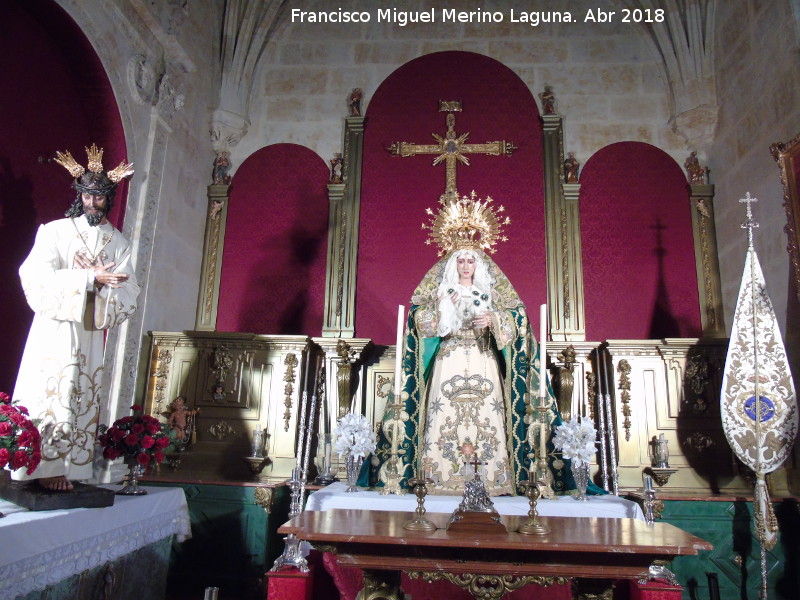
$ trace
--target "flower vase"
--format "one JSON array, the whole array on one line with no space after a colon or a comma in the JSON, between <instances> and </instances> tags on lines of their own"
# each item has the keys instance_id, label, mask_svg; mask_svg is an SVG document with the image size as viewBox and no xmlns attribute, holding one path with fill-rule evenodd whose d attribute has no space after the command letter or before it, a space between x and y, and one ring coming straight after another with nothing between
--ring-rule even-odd
<instances>
[{"instance_id":1,"label":"flower vase","mask_svg":"<svg viewBox=\"0 0 800 600\"><path fill-rule=\"evenodd\" d=\"M588 501L586 494L589 478L589 462L579 462L575 460L571 460L571 471L576 485L577 493L574 499L581 501Z\"/></svg>"},{"instance_id":2,"label":"flower vase","mask_svg":"<svg viewBox=\"0 0 800 600\"><path fill-rule=\"evenodd\" d=\"M123 483L123 487L115 493L118 495L132 495L136 496L141 495L145 495L149 492L143 488L139 487L139 483L138 478L141 473L140 471L141 467L134 459L128 462L129 470L126 481Z\"/></svg>"},{"instance_id":3,"label":"flower vase","mask_svg":"<svg viewBox=\"0 0 800 600\"><path fill-rule=\"evenodd\" d=\"M358 457L348 454L346 457L345 464L348 486L345 492L355 492L359 491L357 484L358 478L364 458L363 456Z\"/></svg>"}]
</instances>

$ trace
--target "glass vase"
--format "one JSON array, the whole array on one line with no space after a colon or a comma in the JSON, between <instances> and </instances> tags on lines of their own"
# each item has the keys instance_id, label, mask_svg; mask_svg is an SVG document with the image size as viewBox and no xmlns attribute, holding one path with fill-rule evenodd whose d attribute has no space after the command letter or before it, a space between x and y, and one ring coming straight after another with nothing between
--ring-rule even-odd
<instances>
[{"instance_id":1,"label":"glass vase","mask_svg":"<svg viewBox=\"0 0 800 600\"><path fill-rule=\"evenodd\" d=\"M262 458L264 455L263 449L264 449L264 431L256 428L253 432L251 452L251 457L258 458Z\"/></svg>"},{"instance_id":2,"label":"glass vase","mask_svg":"<svg viewBox=\"0 0 800 600\"><path fill-rule=\"evenodd\" d=\"M129 472L122 488L116 492L116 495L132 495L136 496L141 495L145 495L149 492L141 487L140 488L138 479L142 472L142 467L133 459L128 462Z\"/></svg>"},{"instance_id":3,"label":"glass vase","mask_svg":"<svg viewBox=\"0 0 800 600\"><path fill-rule=\"evenodd\" d=\"M356 485L364 458L363 456L357 457L348 454L345 460L345 464L348 486L345 492L355 492L360 491Z\"/></svg>"},{"instance_id":4,"label":"glass vase","mask_svg":"<svg viewBox=\"0 0 800 600\"><path fill-rule=\"evenodd\" d=\"M583 462L579 463L573 460L571 463L571 471L576 485L577 493L574 499L581 501L587 501L588 499L586 494L589 478L589 462Z\"/></svg>"}]
</instances>

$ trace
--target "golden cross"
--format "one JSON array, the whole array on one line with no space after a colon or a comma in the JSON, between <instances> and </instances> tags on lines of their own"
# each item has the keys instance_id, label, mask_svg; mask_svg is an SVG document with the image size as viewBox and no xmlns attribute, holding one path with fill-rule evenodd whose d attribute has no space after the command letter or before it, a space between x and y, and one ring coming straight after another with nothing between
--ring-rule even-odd
<instances>
[{"instance_id":1,"label":"golden cross","mask_svg":"<svg viewBox=\"0 0 800 600\"><path fill-rule=\"evenodd\" d=\"M433 161L434 166L444 162L446 167L446 184L445 195L451 194L457 196L456 173L457 161L468 167L469 161L466 154L474 153L494 156L511 155L517 147L511 142L502 141L488 142L481 144L466 144L469 132L459 135L455 131L455 117L452 111L461 111L460 102L440 102L440 112L448 112L446 119L447 131L444 137L432 133L433 138L439 143L426 145L403 142L393 142L388 149L392 155L403 157L414 156L420 154L437 154Z\"/></svg>"}]
</instances>

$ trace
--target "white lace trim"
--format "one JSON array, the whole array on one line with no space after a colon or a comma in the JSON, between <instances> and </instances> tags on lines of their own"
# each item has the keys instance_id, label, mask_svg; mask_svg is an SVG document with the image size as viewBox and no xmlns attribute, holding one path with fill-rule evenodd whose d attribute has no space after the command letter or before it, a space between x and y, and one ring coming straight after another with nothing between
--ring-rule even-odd
<instances>
[{"instance_id":1,"label":"white lace trim","mask_svg":"<svg viewBox=\"0 0 800 600\"><path fill-rule=\"evenodd\" d=\"M60 546L57 553L50 549L41 553L7 565L0 565L0 581L4 582L3 591L5 597L13 598L34 591L42 590L47 586L88 569L94 568L169 536L175 535L180 542L192 536L189 516L185 506L178 508L137 522L135 527L123 526L97 535Z\"/></svg>"}]
</instances>

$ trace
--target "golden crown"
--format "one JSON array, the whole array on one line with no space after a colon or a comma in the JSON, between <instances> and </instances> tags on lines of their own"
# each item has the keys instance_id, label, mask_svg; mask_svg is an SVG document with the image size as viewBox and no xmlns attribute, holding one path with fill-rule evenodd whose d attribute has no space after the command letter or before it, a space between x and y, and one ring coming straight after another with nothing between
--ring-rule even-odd
<instances>
[{"instance_id":1,"label":"golden crown","mask_svg":"<svg viewBox=\"0 0 800 600\"><path fill-rule=\"evenodd\" d=\"M458 197L457 192L451 191L441 196L439 202L442 206L436 214L430 207L425 212L432 217L428 224L423 223L422 228L430 231L426 244L436 242L439 246L439 255L441 256L455 250L468 249L479 249L493 253L497 251L492 247L500 241L507 241L507 236L501 235L503 226L510 224L510 217L500 215L505 211L504 206L494 207L490 206L494 199L487 196L485 200L478 199L474 191L468 196Z\"/></svg>"},{"instance_id":2,"label":"golden crown","mask_svg":"<svg viewBox=\"0 0 800 600\"><path fill-rule=\"evenodd\" d=\"M70 152L65 150L63 153L57 151L55 161L68 170L72 177L77 178L81 176L86 170L73 157ZM98 174L103 171L102 157L104 150L103 148L98 148L94 142L90 148L85 148L88 159L87 167L90 172ZM131 176L134 172L133 165L123 161L116 167L107 173L108 179L115 183L117 183L124 178Z\"/></svg>"}]
</instances>

